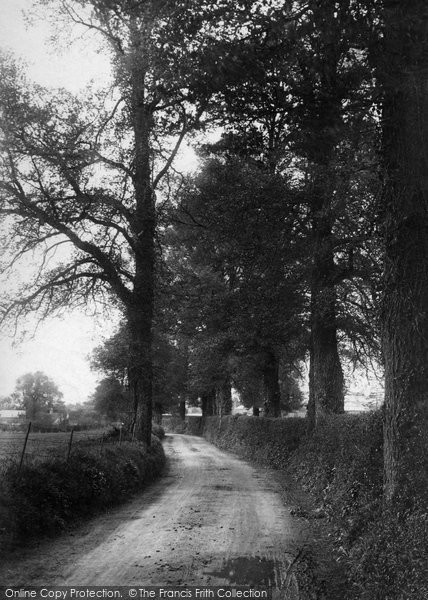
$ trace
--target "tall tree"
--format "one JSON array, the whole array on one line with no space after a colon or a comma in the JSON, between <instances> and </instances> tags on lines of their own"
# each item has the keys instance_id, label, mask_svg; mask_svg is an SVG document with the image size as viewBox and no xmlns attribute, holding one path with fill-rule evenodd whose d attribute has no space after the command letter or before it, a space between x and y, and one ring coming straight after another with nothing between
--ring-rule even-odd
<instances>
[{"instance_id":1,"label":"tall tree","mask_svg":"<svg viewBox=\"0 0 428 600\"><path fill-rule=\"evenodd\" d=\"M153 377L152 353L156 255L155 240L157 223L156 200L185 134L200 126L201 117L215 91L214 80L221 77L220 63L211 46L226 45L232 31L236 34L245 19L234 3L160 2L153 0L142 2L90 0L40 0L39 4L53 8L55 18L65 17L68 21L99 35L111 52L114 71L113 92L104 101L100 93L81 100L63 91L50 93L26 82L16 68L4 61L1 85L0 127L4 149L1 160L1 213L11 221L13 254L9 268L21 257L35 250L42 254L40 269L35 277L16 298L3 305L3 317L17 317L30 310L38 310L42 316L66 306L87 304L89 298L119 304L125 314L130 340L129 382L133 397L137 435L150 445ZM52 261L53 252L61 246L72 249L61 253L61 260ZM243 1L238 7L245 10L248 3Z\"/></svg>"},{"instance_id":2,"label":"tall tree","mask_svg":"<svg viewBox=\"0 0 428 600\"><path fill-rule=\"evenodd\" d=\"M62 394L53 380L41 371L33 373L28 373L18 378L16 383L15 392L20 399L21 405L25 408L27 419L33 421L42 413L46 413L53 409L55 404L61 400Z\"/></svg>"},{"instance_id":3,"label":"tall tree","mask_svg":"<svg viewBox=\"0 0 428 600\"><path fill-rule=\"evenodd\" d=\"M368 235L363 226L367 224L362 205L358 214L355 209L360 202L358 196L363 186L356 173L372 168L362 158L369 145L365 131L370 130L370 91L372 74L367 65L366 54L360 50L365 23L365 8L362 2L351 0L344 2L312 0L293 4L296 9L291 19L282 6L254 20L246 40L237 42L236 56L241 68L241 80L237 75L224 91L218 111L218 118L239 142L235 150L257 159L271 172L294 175L293 186L301 191L302 213L306 213L311 231L307 241L311 267L305 275L310 296L311 362L309 420L311 428L328 413L344 412L344 381L339 351L339 338L352 333L352 343L363 341L362 332L366 330L368 340L373 331L361 317L368 313L365 290L370 252L365 245ZM357 303L363 306L356 323L353 318ZM355 286L350 283L356 276L359 280ZM366 189L363 205L368 206ZM338 305L346 297L348 302Z\"/></svg>"},{"instance_id":4,"label":"tall tree","mask_svg":"<svg viewBox=\"0 0 428 600\"><path fill-rule=\"evenodd\" d=\"M115 377L110 376L103 379L99 382L91 398L96 412L114 421L128 421L132 410L129 395L126 390Z\"/></svg>"},{"instance_id":5,"label":"tall tree","mask_svg":"<svg viewBox=\"0 0 428 600\"><path fill-rule=\"evenodd\" d=\"M199 174L180 197L180 205L175 215L179 240L187 248L188 266L194 278L202 280L205 296L202 311L198 306L199 319L193 339L194 344L205 356L204 363L211 373L211 387L215 380L223 397L233 375L233 357L257 357L267 403L272 416L280 416L279 364L284 348L297 347L295 340L301 335L304 300L297 265L300 259L301 217L298 200L288 186L286 180L253 160L245 161L235 156L208 158Z\"/></svg>"},{"instance_id":6,"label":"tall tree","mask_svg":"<svg viewBox=\"0 0 428 600\"><path fill-rule=\"evenodd\" d=\"M383 315L383 349L385 364L385 438L384 443L385 493L388 502L403 494L410 498L417 487L428 488L426 474L427 465L428 391L428 190L427 183L428 161L428 14L426 2L419 0L402 3L391 0L385 0L383 4L383 52L376 55L378 75L383 87L383 179L382 216L385 252Z\"/></svg>"}]
</instances>

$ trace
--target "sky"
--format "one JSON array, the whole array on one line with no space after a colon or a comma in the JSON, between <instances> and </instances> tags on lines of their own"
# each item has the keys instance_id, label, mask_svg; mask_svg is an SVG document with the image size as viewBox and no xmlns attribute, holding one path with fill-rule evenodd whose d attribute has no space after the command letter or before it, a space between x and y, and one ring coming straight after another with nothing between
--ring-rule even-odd
<instances>
[{"instance_id":1,"label":"sky","mask_svg":"<svg viewBox=\"0 0 428 600\"><path fill-rule=\"evenodd\" d=\"M101 317L96 320L81 313L73 312L64 319L51 319L42 324L33 338L17 345L3 332L0 338L0 396L6 395L13 391L17 377L25 373L41 370L54 380L64 395L66 403L84 402L93 391L100 375L91 371L87 359L92 349L100 343L105 335L112 333L114 328L112 322L104 323ZM95 53L88 42L78 44L77 47L58 53L46 44L51 32L48 24L38 21L31 27L27 27L22 11L30 8L31 0L0 0L0 45L25 60L28 65L28 73L31 78L42 85L66 87L73 93L88 84L92 79L108 73L109 63L107 58ZM85 69L81 69L84 60Z\"/></svg>"},{"instance_id":2,"label":"sky","mask_svg":"<svg viewBox=\"0 0 428 600\"><path fill-rule=\"evenodd\" d=\"M75 311L62 319L49 319L39 327L34 337L17 345L4 333L0 333L0 397L13 392L17 378L27 372L43 371L56 382L63 394L66 403L84 402L94 390L96 383L103 375L91 372L87 358L92 349L114 332L115 320L99 318L95 319ZM48 44L51 33L48 23L39 20L27 27L22 11L31 8L31 0L0 0L0 47L11 51L28 63L27 72L31 79L45 86L64 87L75 93L93 80L107 79L110 65L108 57L96 52L90 38L85 38L59 51ZM195 165L195 154L187 147L181 157L181 168L188 170Z\"/></svg>"}]
</instances>

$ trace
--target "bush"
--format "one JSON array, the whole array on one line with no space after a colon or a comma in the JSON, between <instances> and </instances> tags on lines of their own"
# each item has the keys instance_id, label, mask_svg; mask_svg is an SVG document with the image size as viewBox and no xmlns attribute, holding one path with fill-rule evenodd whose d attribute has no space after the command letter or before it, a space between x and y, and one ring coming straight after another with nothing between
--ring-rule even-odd
<instances>
[{"instance_id":1,"label":"bush","mask_svg":"<svg viewBox=\"0 0 428 600\"><path fill-rule=\"evenodd\" d=\"M352 597L359 600L426 600L428 596L428 513L422 508L402 514L387 512L368 523L366 531L350 550L350 576L353 586Z\"/></svg>"},{"instance_id":2,"label":"bush","mask_svg":"<svg viewBox=\"0 0 428 600\"><path fill-rule=\"evenodd\" d=\"M206 439L223 449L235 452L241 456L257 463L277 469L286 468L291 454L298 446L305 435L306 427L306 419L294 417L278 419L235 415L223 417L209 417L205 419L203 434Z\"/></svg>"},{"instance_id":3,"label":"bush","mask_svg":"<svg viewBox=\"0 0 428 600\"><path fill-rule=\"evenodd\" d=\"M310 436L304 439L290 461L289 469L307 491L311 492L327 514L332 517L349 539L341 539L342 543L352 542L364 528L371 515L377 511L381 503L383 479L383 456L382 419L380 413L367 413L359 415L339 415L330 417Z\"/></svg>"},{"instance_id":4,"label":"bush","mask_svg":"<svg viewBox=\"0 0 428 600\"><path fill-rule=\"evenodd\" d=\"M170 415L172 416L163 417L162 421L163 427L167 433L187 433L187 422L182 420L181 418L175 415Z\"/></svg>"},{"instance_id":5,"label":"bush","mask_svg":"<svg viewBox=\"0 0 428 600\"><path fill-rule=\"evenodd\" d=\"M2 484L0 492L0 526L9 541L55 533L64 528L73 521L127 500L131 494L140 490L159 475L165 463L164 451L158 439L154 436L152 446L147 452L142 445L125 442L120 445L106 447L100 456L99 450L81 449L74 453L67 462L57 459L26 465L19 472L16 464L10 465L2 478Z\"/></svg>"},{"instance_id":6,"label":"bush","mask_svg":"<svg viewBox=\"0 0 428 600\"><path fill-rule=\"evenodd\" d=\"M152 434L156 436L159 440L161 440L165 438L165 432L164 428L160 425L156 423L153 423L152 426Z\"/></svg>"},{"instance_id":7,"label":"bush","mask_svg":"<svg viewBox=\"0 0 428 600\"><path fill-rule=\"evenodd\" d=\"M257 463L285 470L294 477L313 498L318 507L316 514L325 516L332 523L338 560L344 562L348 577L348 599L361 600L426 600L428 596L428 518L426 503L420 492L416 481L412 484L414 497L405 499L395 510L386 511L382 505L383 479L383 446L382 413L375 412L356 415L339 415L330 417L310 436L305 436L306 420L297 418L275 419L236 416L206 418L203 436L223 449L232 451ZM418 464L414 466L420 478L425 477Z\"/></svg>"},{"instance_id":8,"label":"bush","mask_svg":"<svg viewBox=\"0 0 428 600\"><path fill-rule=\"evenodd\" d=\"M349 583L349 598L361 600L425 600L428 596L428 568L426 558L428 554L428 517L422 499L404 503L408 508L402 511L397 505L393 511L386 511L382 505L383 479L383 436L381 411L357 415L343 415L331 417L310 437L303 440L291 459L289 470L314 497L335 527L335 537L338 554L347 564Z\"/></svg>"}]
</instances>

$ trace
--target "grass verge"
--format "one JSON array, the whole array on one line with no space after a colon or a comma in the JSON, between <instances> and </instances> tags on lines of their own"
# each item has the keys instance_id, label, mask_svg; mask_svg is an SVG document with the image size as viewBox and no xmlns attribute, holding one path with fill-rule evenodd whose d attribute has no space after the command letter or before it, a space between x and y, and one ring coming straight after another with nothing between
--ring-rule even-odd
<instances>
[{"instance_id":1,"label":"grass verge","mask_svg":"<svg viewBox=\"0 0 428 600\"><path fill-rule=\"evenodd\" d=\"M19 540L53 534L64 529L71 523L87 516L125 501L134 493L142 489L160 474L165 463L165 455L159 439L154 436L151 448L146 451L143 445L128 442L104 448L101 453L98 448L83 448L76 451L67 462L59 459L54 459L25 464L19 472L17 463L11 463L4 472L0 484L0 526L3 542L9 545Z\"/></svg>"}]
</instances>

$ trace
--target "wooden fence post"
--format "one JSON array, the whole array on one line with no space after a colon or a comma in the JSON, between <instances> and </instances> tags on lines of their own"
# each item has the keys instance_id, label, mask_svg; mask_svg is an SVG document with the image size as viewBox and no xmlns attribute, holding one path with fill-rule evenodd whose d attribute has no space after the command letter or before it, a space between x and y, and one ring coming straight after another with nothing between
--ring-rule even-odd
<instances>
[{"instance_id":1,"label":"wooden fence post","mask_svg":"<svg viewBox=\"0 0 428 600\"><path fill-rule=\"evenodd\" d=\"M31 420L28 425L28 428L26 434L22 451L21 456L18 472L20 471L22 466L26 448L27 443L29 435L31 428Z\"/></svg>"},{"instance_id":2,"label":"wooden fence post","mask_svg":"<svg viewBox=\"0 0 428 600\"><path fill-rule=\"evenodd\" d=\"M74 431L74 428L71 429L71 430L67 453L66 462L68 462L70 456L72 444Z\"/></svg>"}]
</instances>

